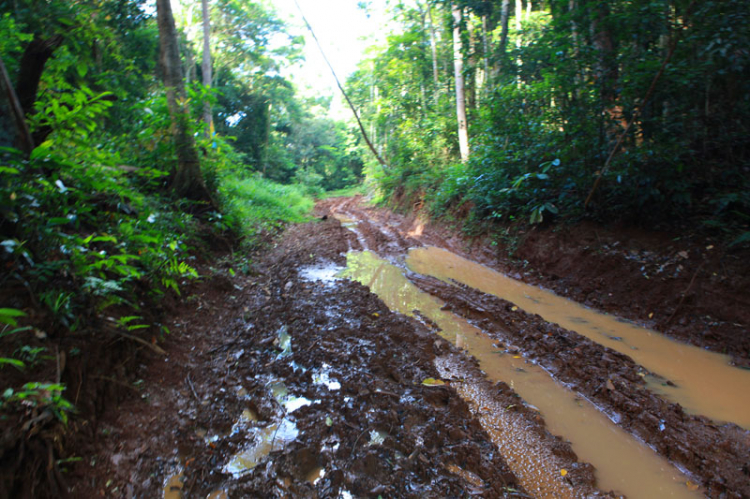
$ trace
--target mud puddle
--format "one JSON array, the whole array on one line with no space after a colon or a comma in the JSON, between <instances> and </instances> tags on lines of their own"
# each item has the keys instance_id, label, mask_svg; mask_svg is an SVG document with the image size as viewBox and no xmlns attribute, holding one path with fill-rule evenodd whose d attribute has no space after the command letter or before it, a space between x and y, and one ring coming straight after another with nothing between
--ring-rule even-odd
<instances>
[{"instance_id":1,"label":"mud puddle","mask_svg":"<svg viewBox=\"0 0 750 499\"><path fill-rule=\"evenodd\" d=\"M497 349L495 341L460 317L441 309L443 305L439 300L420 290L404 277L402 270L370 252L350 252L344 276L365 284L393 310L412 317L416 309L439 326L441 335L476 358L490 379L507 383L527 402L538 409L552 433L562 435L569 440L580 459L595 466L599 488L613 490L631 497L701 497L698 493L688 489L686 477L669 463L614 424L594 406L557 383L542 369L518 356ZM477 414L524 487L542 496L565 497L572 494L564 478L566 472L548 461L543 451L530 451L538 446L528 440L522 429L514 426L511 408L488 407L487 398L470 384L459 382L453 385L477 409ZM444 366L442 372L449 374L451 370ZM452 373L454 378L461 378L460 374Z\"/></svg>"},{"instance_id":2,"label":"mud puddle","mask_svg":"<svg viewBox=\"0 0 750 499\"><path fill-rule=\"evenodd\" d=\"M676 386L668 385L663 378L647 375L646 380L651 390L680 405L691 413L703 415L718 421L732 422L750 430L750 371L739 369L729 365L729 357L674 341L661 334L585 307L547 291L510 278L500 273L435 246L410 250L406 265L415 272L447 281L452 280L511 302L527 312L541 316L545 320L582 335L597 343L629 356L638 364L671 382Z\"/></svg>"}]
</instances>

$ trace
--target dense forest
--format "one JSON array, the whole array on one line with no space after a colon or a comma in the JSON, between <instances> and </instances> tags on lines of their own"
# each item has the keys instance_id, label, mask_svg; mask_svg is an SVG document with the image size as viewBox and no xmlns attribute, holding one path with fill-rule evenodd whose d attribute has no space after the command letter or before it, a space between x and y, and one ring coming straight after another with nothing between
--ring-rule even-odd
<instances>
[{"instance_id":1,"label":"dense forest","mask_svg":"<svg viewBox=\"0 0 750 499\"><path fill-rule=\"evenodd\" d=\"M287 223L304 221L316 198L344 189L367 190L375 201L421 210L472 231L583 220L695 231L739 248L750 243L750 13L745 1L421 0L387 2L390 23L383 43L374 45L342 86L357 116L345 122L330 117L333 96L310 95L284 75L283 69L301 63L304 38L290 30L269 2L244 0L0 0L0 309L0 497L32 493L37 485L51 496L62 483L66 442L91 435L84 418L100 413L115 384L110 376L87 376L92 360L124 371L137 361L109 348L113 341L158 352L171 331L162 322L162 302L180 300L182 288L200 277L196 265L232 253L237 271L249 271L249 254L270 241Z\"/></svg>"},{"instance_id":2,"label":"dense forest","mask_svg":"<svg viewBox=\"0 0 750 499\"><path fill-rule=\"evenodd\" d=\"M534 223L558 216L655 224L692 223L746 240L750 199L748 195L748 114L750 103L750 13L742 1L709 2L681 1L630 2L505 0L501 1L405 2L393 8L397 28L347 82L387 166L372 173L388 196L401 195L427 202L435 215L468 212L476 220L524 218Z\"/></svg>"},{"instance_id":3,"label":"dense forest","mask_svg":"<svg viewBox=\"0 0 750 499\"><path fill-rule=\"evenodd\" d=\"M119 0L11 0L0 2L1 107L0 226L3 266L0 303L3 435L1 496L8 497L19 483L31 484L36 473L35 452L47 452L45 447L28 450L29 460L15 460L24 447L24 424L55 435L72 434L55 426L69 424L69 413L91 414L97 411L109 383L87 378L74 395L65 391L74 377L84 373L91 354L107 365L105 344L120 336L155 348L170 330L159 323L159 301L177 294L185 282L198 277L193 261L216 249L224 252L240 243L254 248L286 223L303 220L316 194L357 184L363 173L353 127L327 117L331 97L303 97L279 69L299 61L302 39L291 35L269 4L230 0L183 2L178 16L167 1Z\"/></svg>"}]
</instances>

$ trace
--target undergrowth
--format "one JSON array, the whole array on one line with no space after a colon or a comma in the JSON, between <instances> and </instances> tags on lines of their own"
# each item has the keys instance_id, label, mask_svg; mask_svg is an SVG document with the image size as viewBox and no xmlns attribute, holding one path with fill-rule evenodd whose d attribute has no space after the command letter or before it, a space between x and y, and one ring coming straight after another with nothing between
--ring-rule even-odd
<instances>
[{"instance_id":1,"label":"undergrowth","mask_svg":"<svg viewBox=\"0 0 750 499\"><path fill-rule=\"evenodd\" d=\"M239 178L233 174L227 176L220 181L219 188L227 222L238 229L244 238L247 245L252 246L260 242L263 235L276 233L287 224L304 221L314 205L314 199L306 194L304 188L298 185L282 185L258 176Z\"/></svg>"}]
</instances>

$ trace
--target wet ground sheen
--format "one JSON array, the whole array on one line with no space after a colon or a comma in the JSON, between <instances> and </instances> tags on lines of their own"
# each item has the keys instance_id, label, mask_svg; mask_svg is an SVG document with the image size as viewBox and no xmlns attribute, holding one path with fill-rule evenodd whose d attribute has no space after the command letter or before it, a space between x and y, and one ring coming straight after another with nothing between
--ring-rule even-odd
<instances>
[{"instance_id":1,"label":"wet ground sheen","mask_svg":"<svg viewBox=\"0 0 750 499\"><path fill-rule=\"evenodd\" d=\"M110 409L91 432L99 437L83 448L69 478L71 497L227 498L258 497L596 497L626 494L630 497L750 497L750 432L740 427L686 411L657 388L671 389L670 373L575 330L581 321L555 324L473 281L476 290L460 283L469 274L448 275L434 262L414 273L406 270L409 249L435 246L459 253L454 240L424 223L360 205L356 198L320 202L317 221L290 228L273 249L257 257L245 276L229 261L199 268L205 278L191 286L173 312L165 358L153 354L143 362L132 398ZM592 422L575 431L554 412L576 420L579 413L591 413L616 442L633 442L636 454L630 455L600 438L601 449L586 450L578 434L594 426ZM630 341L611 340L631 348ZM742 422L740 417L715 418Z\"/></svg>"}]
</instances>

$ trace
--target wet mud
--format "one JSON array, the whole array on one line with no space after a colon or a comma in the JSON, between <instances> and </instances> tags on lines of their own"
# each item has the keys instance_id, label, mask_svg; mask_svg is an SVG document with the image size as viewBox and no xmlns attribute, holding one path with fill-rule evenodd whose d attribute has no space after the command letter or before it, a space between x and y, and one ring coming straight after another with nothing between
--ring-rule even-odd
<instances>
[{"instance_id":1,"label":"wet mud","mask_svg":"<svg viewBox=\"0 0 750 499\"><path fill-rule=\"evenodd\" d=\"M344 254L357 240L334 219L292 228L250 278L232 277L226 268L199 286L186 300L192 305L171 324L179 338L166 359L155 359L148 369L148 391L112 410L108 422L100 427L101 440L76 467L71 493L75 497L117 496L122 497L440 497L525 497L525 493L466 402L449 385L429 386L422 381L441 377L434 363L436 353L454 350L419 322L390 312L365 286L321 272L310 275L310 266L344 265ZM574 470L570 456L563 462Z\"/></svg>"},{"instance_id":2,"label":"wet mud","mask_svg":"<svg viewBox=\"0 0 750 499\"><path fill-rule=\"evenodd\" d=\"M659 453L702 479L711 497L750 497L750 432L732 424L717 424L703 417L686 414L681 406L664 400L647 389L645 379L650 373L627 356L597 344L586 338L520 310L514 304L460 285L450 285L433 278L411 275L411 279L418 287L444 300L448 309L473 321L478 327L493 334L501 343L508 354L521 351L564 383L596 403L619 425L656 448Z\"/></svg>"},{"instance_id":3,"label":"wet mud","mask_svg":"<svg viewBox=\"0 0 750 499\"><path fill-rule=\"evenodd\" d=\"M369 249L402 266L408 249L424 245L439 246L486 263L494 257L492 250L473 249L464 240L417 217L407 219L386 210L363 207L356 198L321 201L317 213L323 219L290 228L277 244L240 273L237 261L228 260L199 268L204 278L185 292L182 302L173 307L166 357L146 356L130 398L108 408L90 432L98 438L80 447L68 481L71 497L451 497L545 497L539 490L525 485L517 460L526 448L539 454L552 471L545 475L554 496L590 497L618 495L597 489L595 468L579 459L564 435L552 435L539 410L521 398L510 383L492 379L477 359L468 354L461 343L439 337L441 326L425 313L395 313L365 285L341 277L349 252ZM688 472L687 491L714 497L750 497L750 434L744 429L689 414L650 391L643 378L651 374L628 357L518 309L515 305L466 287L407 272L415 285L444 302L445 313L456 313L493 338L496 354L522 357L538 365L581 397L589 400L626 431L652 446L658 454ZM527 442L518 453L497 444L503 430L494 414L506 414ZM735 358L742 358L741 341L730 348Z\"/></svg>"},{"instance_id":4,"label":"wet mud","mask_svg":"<svg viewBox=\"0 0 750 499\"><path fill-rule=\"evenodd\" d=\"M750 433L737 426L686 413L680 405L665 400L655 393L657 386L663 384L665 393L673 389L671 381L654 375L634 362L631 358L520 310L517 306L463 286L453 287L436 280L410 274L410 278L423 289L445 300L447 308L467 318L484 330L495 334L507 352L527 355L550 372L558 379L595 403L619 425L654 448L659 454L686 470L691 478L690 487L699 489L711 497L750 497ZM363 206L358 200L340 199L330 201L327 207L333 213L343 213L353 219L365 219L376 228L386 224L390 231L413 236L419 246L436 246L490 265L496 269L511 271L513 277L523 281L550 284L560 277L546 278L530 268L519 271L516 263L500 258L490 246L462 238L442 227L432 226L417 216L403 217L387 210ZM748 339L747 328L741 323L731 323L740 330L729 340L717 346L706 331L726 331L727 321L714 321L717 316L741 320L742 311L730 310L734 301L730 300L717 307L711 317L699 317L697 313L706 291L684 299L674 318L685 314L693 319L678 321L693 326L673 335L687 339L692 343L731 354L736 364L743 365L746 354L742 347ZM633 318L632 309L642 302L643 296L627 301L637 294L640 282L631 293L632 282L620 279L607 284L597 280L600 291L609 290L606 310L616 311L626 318ZM656 287L664 294L681 294L682 281L668 282L661 278ZM745 286L747 281L735 276L724 290ZM651 302L646 309L662 314L660 307L669 300ZM549 286L574 298L581 296L573 289ZM578 268L590 265L584 252L578 255ZM502 305L505 314L486 303L493 300ZM712 281L702 283L705 291L719 282L715 277ZM575 281L575 265L571 264L572 273L567 280L568 286ZM387 255L391 247L382 245L373 249ZM646 326L659 327L658 321L638 321ZM747 393L740 392L737 397L746 399L734 402L741 404L747 403ZM543 241L536 236L537 243L555 246L555 241ZM611 297L624 299L618 309ZM622 274L629 272L626 265L618 270ZM726 257L725 271L733 259ZM619 267L610 258L609 267ZM587 305L597 304L586 298Z\"/></svg>"}]
</instances>

